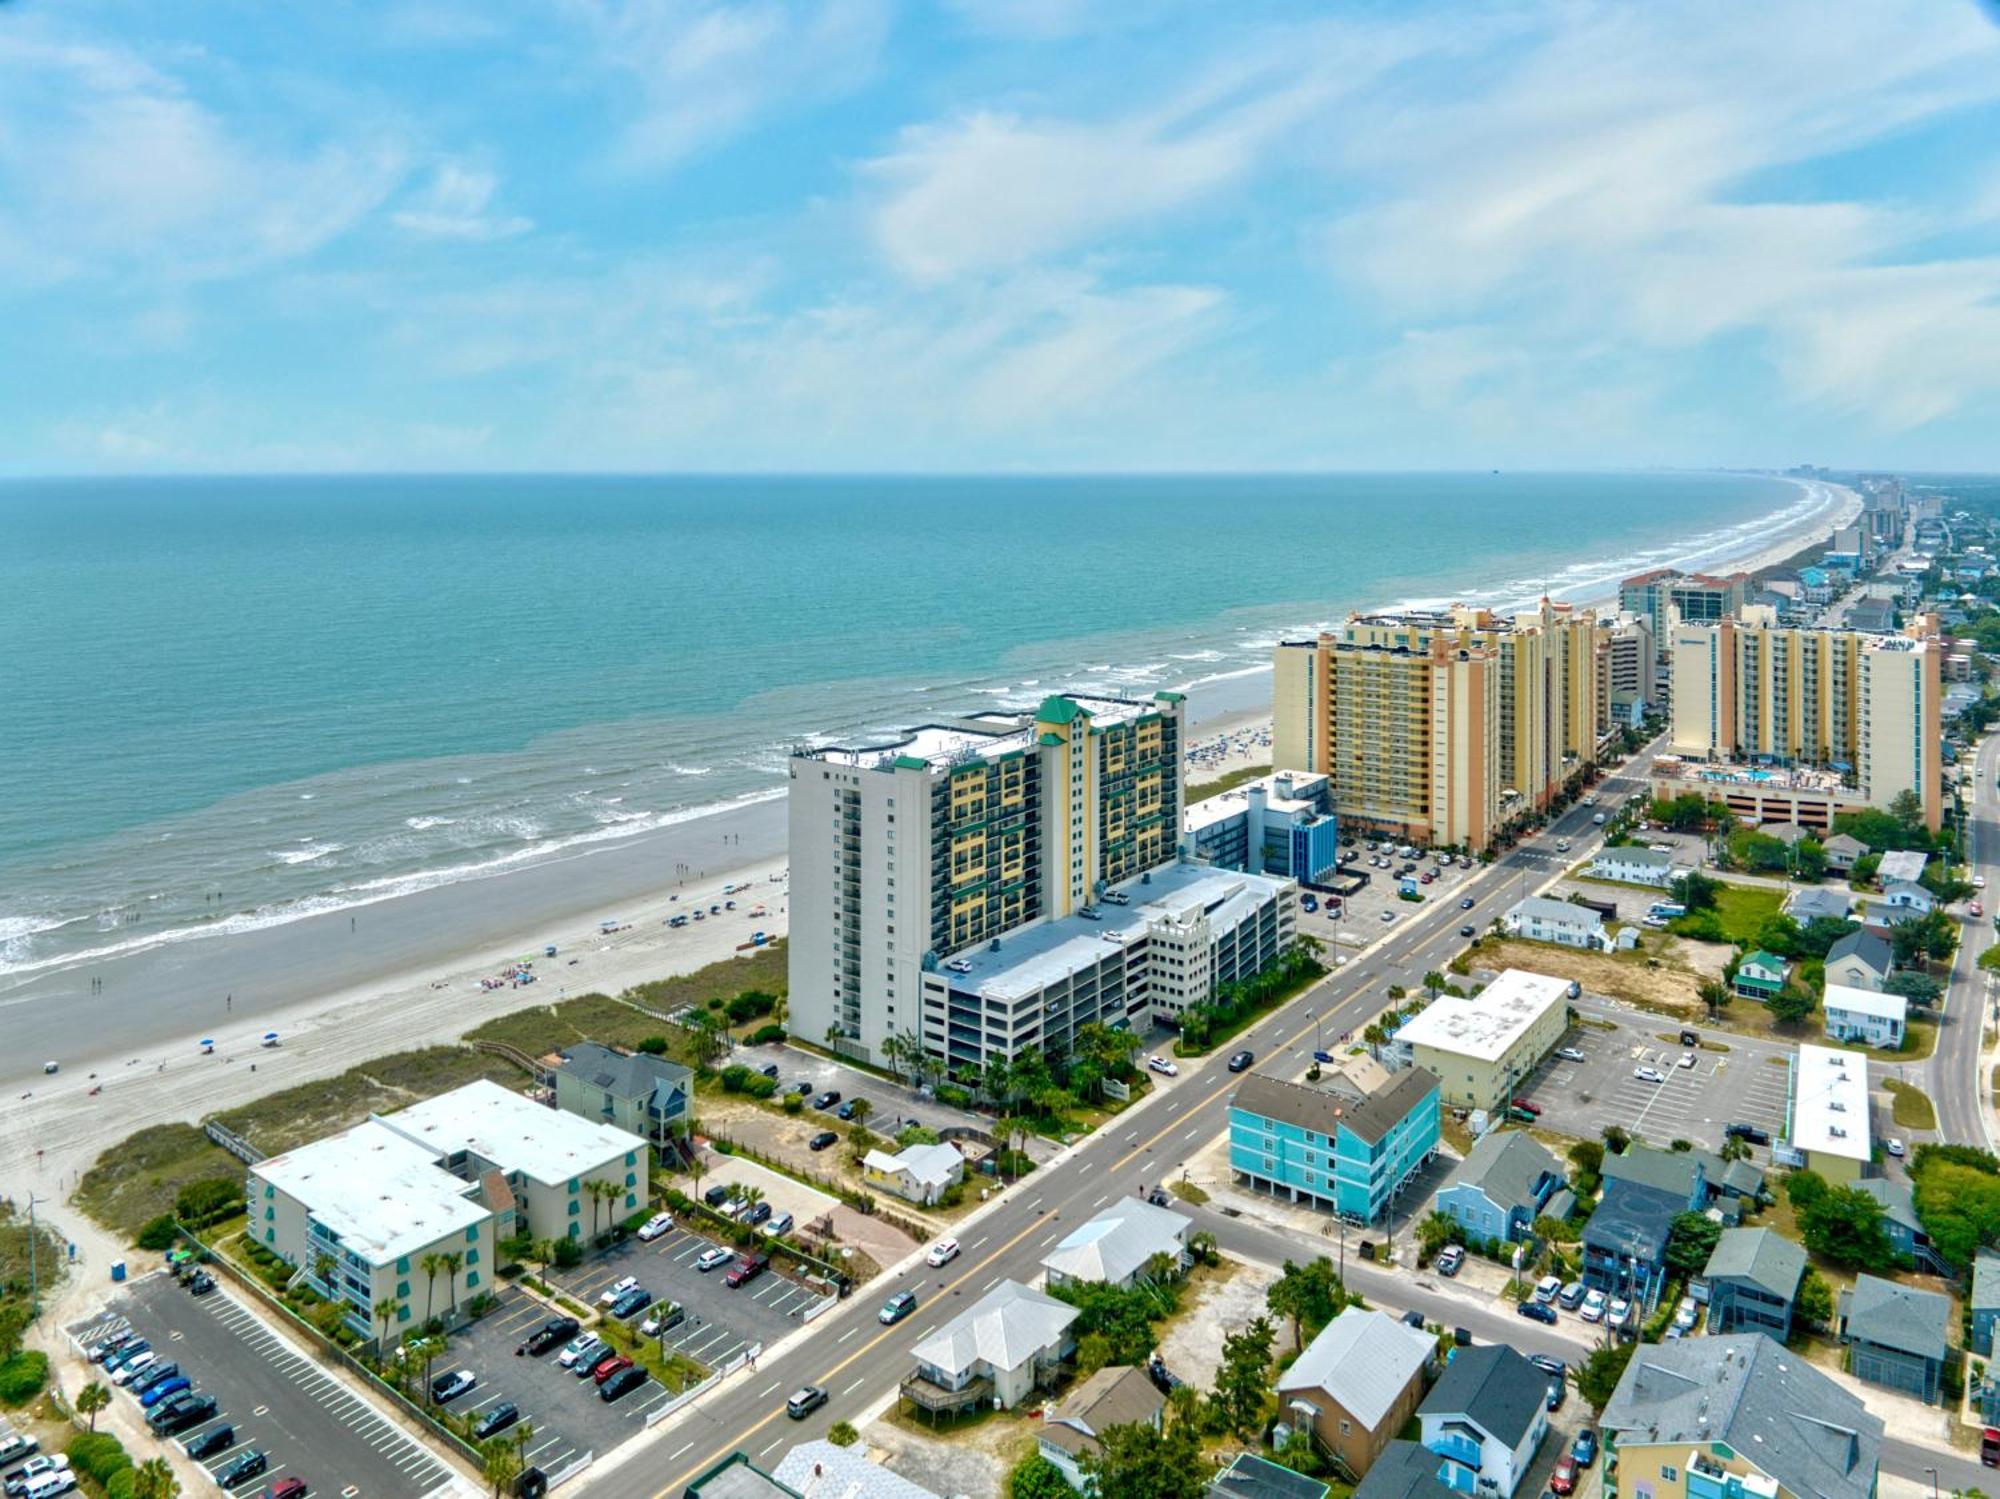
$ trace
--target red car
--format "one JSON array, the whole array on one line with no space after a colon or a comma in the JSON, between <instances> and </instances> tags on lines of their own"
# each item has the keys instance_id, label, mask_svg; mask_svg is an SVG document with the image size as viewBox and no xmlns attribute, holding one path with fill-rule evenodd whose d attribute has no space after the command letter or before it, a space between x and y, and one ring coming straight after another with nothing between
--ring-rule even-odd
<instances>
[{"instance_id":1,"label":"red car","mask_svg":"<svg viewBox=\"0 0 2000 1499\"><path fill-rule=\"evenodd\" d=\"M1517 1096L1512 1101L1513 1107L1538 1118L1542 1112L1540 1108L1525 1098Z\"/></svg>"},{"instance_id":2,"label":"red car","mask_svg":"<svg viewBox=\"0 0 2000 1499\"><path fill-rule=\"evenodd\" d=\"M300 1499L307 1493L307 1483L301 1478L294 1476L284 1478L271 1485L267 1485L263 1491L263 1499Z\"/></svg>"},{"instance_id":3,"label":"red car","mask_svg":"<svg viewBox=\"0 0 2000 1499\"><path fill-rule=\"evenodd\" d=\"M1577 1484L1578 1470L1577 1463L1572 1455L1565 1453L1556 1464L1549 1481L1549 1486L1552 1492L1559 1495L1569 1495L1573 1493Z\"/></svg>"},{"instance_id":4,"label":"red car","mask_svg":"<svg viewBox=\"0 0 2000 1499\"><path fill-rule=\"evenodd\" d=\"M597 1384L602 1385L613 1376L624 1369L633 1367L633 1361L628 1357L619 1355L602 1362L594 1369L592 1377Z\"/></svg>"},{"instance_id":5,"label":"red car","mask_svg":"<svg viewBox=\"0 0 2000 1499\"><path fill-rule=\"evenodd\" d=\"M733 1289L739 1288L763 1273L768 1267L768 1260L764 1255L744 1257L726 1273L725 1280L727 1286Z\"/></svg>"}]
</instances>

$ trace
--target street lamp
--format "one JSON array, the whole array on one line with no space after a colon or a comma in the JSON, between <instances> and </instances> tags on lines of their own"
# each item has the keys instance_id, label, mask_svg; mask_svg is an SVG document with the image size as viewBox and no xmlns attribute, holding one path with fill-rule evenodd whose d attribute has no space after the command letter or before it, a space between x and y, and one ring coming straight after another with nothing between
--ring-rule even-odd
<instances>
[{"instance_id":1,"label":"street lamp","mask_svg":"<svg viewBox=\"0 0 2000 1499\"><path fill-rule=\"evenodd\" d=\"M1935 1467L1927 1467L1922 1470L1931 1478L1933 1499L1938 1499L1939 1490L1938 1471Z\"/></svg>"}]
</instances>

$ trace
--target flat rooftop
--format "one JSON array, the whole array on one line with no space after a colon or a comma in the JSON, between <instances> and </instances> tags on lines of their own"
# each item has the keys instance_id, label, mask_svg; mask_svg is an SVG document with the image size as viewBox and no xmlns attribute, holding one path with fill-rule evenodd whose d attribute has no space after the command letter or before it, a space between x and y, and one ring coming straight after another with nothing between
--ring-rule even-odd
<instances>
[{"instance_id":1,"label":"flat rooftop","mask_svg":"<svg viewBox=\"0 0 2000 1499\"><path fill-rule=\"evenodd\" d=\"M897 738L866 746L829 746L801 752L806 757L863 769L893 769L899 760L920 760L933 770L945 770L974 758L993 758L1027 750L1037 744L1037 724L1053 702L1072 704L1086 713L1096 727L1127 722L1163 711L1158 699L1137 700L1063 692L1045 700L1039 709L1014 712L990 711L911 728Z\"/></svg>"},{"instance_id":2,"label":"flat rooftop","mask_svg":"<svg viewBox=\"0 0 2000 1499\"><path fill-rule=\"evenodd\" d=\"M436 1152L377 1122L368 1121L347 1131L262 1161L251 1168L253 1174L302 1203L314 1218L338 1235L345 1247L378 1266L485 1220L489 1212L471 1198L475 1186L454 1176L441 1166Z\"/></svg>"},{"instance_id":3,"label":"flat rooftop","mask_svg":"<svg viewBox=\"0 0 2000 1499\"><path fill-rule=\"evenodd\" d=\"M1867 1162L1873 1158L1867 1089L1867 1059L1860 1054L1827 1047L1800 1045L1796 1067L1790 1141L1797 1150L1824 1153Z\"/></svg>"},{"instance_id":4,"label":"flat rooftop","mask_svg":"<svg viewBox=\"0 0 2000 1499\"><path fill-rule=\"evenodd\" d=\"M1267 808L1274 813L1296 815L1318 813L1323 796L1296 794L1323 788L1327 778L1323 773L1281 771L1246 782L1228 791L1209 796L1188 805L1184 814L1184 832L1195 832L1244 813L1248 808L1250 791L1257 788L1265 793ZM1280 792L1280 783L1287 789L1285 795Z\"/></svg>"},{"instance_id":5,"label":"flat rooftop","mask_svg":"<svg viewBox=\"0 0 2000 1499\"><path fill-rule=\"evenodd\" d=\"M954 954L949 961L969 964L968 973L939 968L952 989L1006 999L1024 997L1101 962L1109 952L1126 950L1149 933L1154 920L1184 920L1201 910L1225 928L1242 919L1260 901L1279 897L1293 882L1277 877L1220 870L1204 865L1177 863L1150 871L1150 883L1138 878L1112 888L1129 895L1131 905L1100 903L1093 908L1103 919L1091 920L1075 914L1033 925L1002 936L998 952L984 946Z\"/></svg>"},{"instance_id":6,"label":"flat rooftop","mask_svg":"<svg viewBox=\"0 0 2000 1499\"><path fill-rule=\"evenodd\" d=\"M1395 1039L1398 1044L1421 1045L1485 1061L1498 1060L1548 1009L1567 1002L1568 980L1508 968L1476 996L1466 999L1442 996L1397 1030Z\"/></svg>"},{"instance_id":7,"label":"flat rooftop","mask_svg":"<svg viewBox=\"0 0 2000 1499\"><path fill-rule=\"evenodd\" d=\"M640 1137L544 1105L483 1079L379 1119L385 1127L430 1147L439 1158L467 1150L507 1172L519 1171L539 1183L554 1184L579 1176L646 1146Z\"/></svg>"}]
</instances>

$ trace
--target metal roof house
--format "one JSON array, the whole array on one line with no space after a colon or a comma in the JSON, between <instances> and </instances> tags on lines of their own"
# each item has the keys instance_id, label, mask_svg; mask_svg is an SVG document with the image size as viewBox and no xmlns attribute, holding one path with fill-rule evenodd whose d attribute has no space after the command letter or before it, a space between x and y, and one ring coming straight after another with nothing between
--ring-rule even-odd
<instances>
[{"instance_id":1,"label":"metal roof house","mask_svg":"<svg viewBox=\"0 0 2000 1499\"><path fill-rule=\"evenodd\" d=\"M1310 1422L1322 1447L1355 1475L1366 1474L1380 1452L1415 1412L1436 1355L1436 1339L1384 1312L1349 1306L1323 1328L1293 1364L1279 1375L1277 1385L1281 1420Z\"/></svg>"},{"instance_id":2,"label":"metal roof house","mask_svg":"<svg viewBox=\"0 0 2000 1499\"><path fill-rule=\"evenodd\" d=\"M1703 1270L1710 1287L1708 1326L1711 1333L1762 1332L1783 1342L1790 1333L1796 1297L1808 1260L1804 1249L1766 1227L1725 1229Z\"/></svg>"},{"instance_id":3,"label":"metal roof house","mask_svg":"<svg viewBox=\"0 0 2000 1499\"><path fill-rule=\"evenodd\" d=\"M1080 1314L1076 1308L1012 1280L1005 1280L960 1314L917 1343L912 1352L917 1368L902 1384L902 1396L928 1412L955 1411L993 1399L1010 1409L1056 1373L1075 1347L1069 1329Z\"/></svg>"},{"instance_id":4,"label":"metal roof house","mask_svg":"<svg viewBox=\"0 0 2000 1499\"><path fill-rule=\"evenodd\" d=\"M1155 1256L1164 1256L1176 1271L1186 1266L1186 1239L1193 1226L1191 1218L1131 1196L1114 1203L1064 1237L1041 1260L1049 1287L1071 1282L1096 1282L1129 1289L1144 1273Z\"/></svg>"},{"instance_id":5,"label":"metal roof house","mask_svg":"<svg viewBox=\"0 0 2000 1499\"><path fill-rule=\"evenodd\" d=\"M1854 1376L1934 1403L1938 1402L1944 1368L1951 1355L1948 1332L1952 1314L1952 1300L1943 1294L1902 1285L1866 1273L1857 1276L1853 1289L1840 1293L1837 1314L1840 1340L1849 1346Z\"/></svg>"},{"instance_id":6,"label":"metal roof house","mask_svg":"<svg viewBox=\"0 0 2000 1499\"><path fill-rule=\"evenodd\" d=\"M1619 1499L1634 1499L1661 1484L1671 1470L1689 1499L1777 1499L1780 1495L1830 1499L1874 1499L1884 1424L1845 1388L1768 1337L1747 1333L1638 1345L1600 1419L1608 1456L1615 1453Z\"/></svg>"}]
</instances>

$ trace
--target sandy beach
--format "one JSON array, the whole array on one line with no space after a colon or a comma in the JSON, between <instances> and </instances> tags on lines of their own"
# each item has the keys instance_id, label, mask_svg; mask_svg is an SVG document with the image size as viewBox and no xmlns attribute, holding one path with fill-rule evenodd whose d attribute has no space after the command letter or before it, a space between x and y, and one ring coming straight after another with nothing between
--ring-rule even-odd
<instances>
[{"instance_id":1,"label":"sandy beach","mask_svg":"<svg viewBox=\"0 0 2000 1499\"><path fill-rule=\"evenodd\" d=\"M0 1183L16 1198L29 1188L57 1201L44 1211L77 1241L86 1264L121 1250L61 1202L99 1153L148 1124L193 1119L388 1052L450 1040L495 1014L592 990L616 993L638 982L692 970L729 954L756 929L781 937L787 930L784 801L776 797L488 878L449 884L350 913L333 913L234 937L190 941L37 977L0 992L8 1048L0 1069L14 1094L0 1127ZM1250 671L1190 688L1190 781L1197 783L1270 760L1269 673ZM1730 564L1751 570L1786 557L1860 508L1858 497L1841 490L1838 517L1824 510L1770 537L1757 553ZM664 923L673 911L720 900L724 884L743 884L738 911L675 930ZM537 983L485 989L480 981L533 954ZM280 1032L281 1046L265 1050L257 1041L267 1029ZM62 1064L54 1077L42 1073L44 1059ZM201 1039L215 1040L215 1055L202 1055Z\"/></svg>"}]
</instances>

